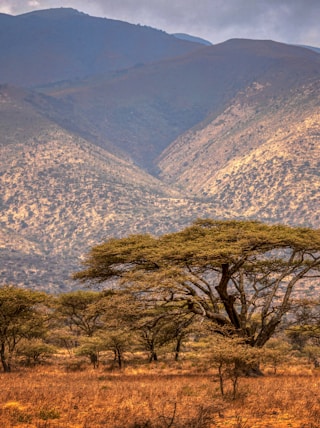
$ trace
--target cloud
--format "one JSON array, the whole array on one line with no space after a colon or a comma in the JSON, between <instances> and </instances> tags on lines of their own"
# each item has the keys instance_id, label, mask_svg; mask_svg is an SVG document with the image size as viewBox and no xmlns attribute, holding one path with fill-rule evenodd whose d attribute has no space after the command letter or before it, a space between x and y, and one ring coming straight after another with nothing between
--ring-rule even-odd
<instances>
[{"instance_id":1,"label":"cloud","mask_svg":"<svg viewBox=\"0 0 320 428\"><path fill-rule=\"evenodd\" d=\"M8 3L10 2L1 1L0 4L0 13L8 14L12 14L12 8L10 4Z\"/></svg>"},{"instance_id":2,"label":"cloud","mask_svg":"<svg viewBox=\"0 0 320 428\"><path fill-rule=\"evenodd\" d=\"M30 0L29 2L28 0L28 5L31 7L38 7L36 8L40 7L40 2L36 0Z\"/></svg>"},{"instance_id":3,"label":"cloud","mask_svg":"<svg viewBox=\"0 0 320 428\"><path fill-rule=\"evenodd\" d=\"M150 26L164 30L170 33L177 32L183 32L206 38L216 43L232 38L271 39L291 43L311 44L316 46L320 46L320 0L314 0L37 0L24 1L20 0L0 0L0 11L14 14L23 13L35 9L57 7L72 7L95 16L102 16Z\"/></svg>"}]
</instances>

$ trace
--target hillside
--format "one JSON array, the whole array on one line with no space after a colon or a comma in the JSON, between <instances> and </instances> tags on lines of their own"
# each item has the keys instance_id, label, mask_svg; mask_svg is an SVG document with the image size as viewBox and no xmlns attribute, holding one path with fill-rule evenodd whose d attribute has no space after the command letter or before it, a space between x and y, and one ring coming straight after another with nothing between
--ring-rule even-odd
<instances>
[{"instance_id":1,"label":"hillside","mask_svg":"<svg viewBox=\"0 0 320 428\"><path fill-rule=\"evenodd\" d=\"M201 215L204 208L200 203L194 203L130 163L117 157L47 120L29 104L30 93L6 86L0 89L0 128L5 130L6 138L1 140L0 183L2 191L0 202L0 215L1 233L0 237L1 281L17 283L53 291L66 287L70 274L79 267L80 257L94 244L112 236L122 236L126 234L148 232L161 233L180 228L184 224ZM207 205L208 215L213 213Z\"/></svg>"},{"instance_id":2,"label":"hillside","mask_svg":"<svg viewBox=\"0 0 320 428\"><path fill-rule=\"evenodd\" d=\"M153 173L157 172L156 159L178 136L210 117L219 115L237 94L256 82L267 87L264 93L265 100L290 96L290 91L310 81L320 78L320 56L310 50L269 41L231 40L221 44L203 48L185 56L152 64L115 75L112 79L108 76L89 79L64 88L47 88L47 93L73 106L72 110L91 123L97 135L115 143L120 150L128 154L135 163Z\"/></svg>"},{"instance_id":3,"label":"hillside","mask_svg":"<svg viewBox=\"0 0 320 428\"><path fill-rule=\"evenodd\" d=\"M159 160L160 176L169 184L174 184L195 196L212 201L218 211L222 210L229 216L253 217L269 221L289 222L293 224L320 227L320 174L320 123L319 80L292 91L289 97L280 96L274 99L266 99L265 91L270 89L257 82L245 91L239 94L219 116L186 133L177 139L161 156Z\"/></svg>"}]
</instances>

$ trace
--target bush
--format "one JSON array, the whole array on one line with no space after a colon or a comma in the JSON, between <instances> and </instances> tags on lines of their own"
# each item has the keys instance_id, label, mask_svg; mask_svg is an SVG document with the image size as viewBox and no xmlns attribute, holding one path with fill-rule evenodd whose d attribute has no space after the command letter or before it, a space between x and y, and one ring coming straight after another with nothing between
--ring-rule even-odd
<instances>
[{"instance_id":1,"label":"bush","mask_svg":"<svg viewBox=\"0 0 320 428\"><path fill-rule=\"evenodd\" d=\"M34 339L30 340L26 340L22 342L19 346L17 350L17 355L24 358L24 363L29 366L34 366L43 363L48 358L52 355L56 353L56 348L53 346L45 343L40 339Z\"/></svg>"}]
</instances>

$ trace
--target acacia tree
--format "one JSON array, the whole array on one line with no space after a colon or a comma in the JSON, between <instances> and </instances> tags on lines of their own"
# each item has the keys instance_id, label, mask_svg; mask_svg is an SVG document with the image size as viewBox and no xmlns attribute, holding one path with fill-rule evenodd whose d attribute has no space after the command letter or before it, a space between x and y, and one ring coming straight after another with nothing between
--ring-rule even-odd
<instances>
[{"instance_id":1,"label":"acacia tree","mask_svg":"<svg viewBox=\"0 0 320 428\"><path fill-rule=\"evenodd\" d=\"M92 248L84 262L85 268L73 276L76 279L94 284L119 279L118 286L137 294L140 299L149 299L151 295L164 305L174 301L189 312L200 315L212 321L216 329L223 334L236 334L243 338L244 342L256 347L262 347L273 334L284 316L290 309L294 289L301 279L308 277L313 278L319 276L320 259L320 231L307 228L297 228L281 225L269 225L253 221L217 221L208 219L197 221L191 226L179 232L156 237L148 235L133 235L126 238L109 240Z\"/></svg>"},{"instance_id":2,"label":"acacia tree","mask_svg":"<svg viewBox=\"0 0 320 428\"><path fill-rule=\"evenodd\" d=\"M132 340L132 328L135 324L135 320L140 317L140 303L128 298L125 293L117 292L112 290L98 291L86 290L88 291L79 290L58 295L56 302L56 314L61 324L68 327L73 336L80 345L76 353L78 355L85 355L89 357L93 367L97 367L99 363L99 352L107 350L113 350L115 357L120 369L122 367L124 358L124 353L130 348ZM64 342L67 346L70 341L70 336L66 335L64 330L59 330L57 339Z\"/></svg>"},{"instance_id":3,"label":"acacia tree","mask_svg":"<svg viewBox=\"0 0 320 428\"><path fill-rule=\"evenodd\" d=\"M48 296L43 293L11 286L0 287L0 358L4 372L10 372L12 358L16 350L18 344L24 339L30 339L44 336L45 332L45 322L47 318L47 314L44 310L44 303L48 300Z\"/></svg>"},{"instance_id":4,"label":"acacia tree","mask_svg":"<svg viewBox=\"0 0 320 428\"><path fill-rule=\"evenodd\" d=\"M106 304L105 293L94 291L85 291L79 290L61 294L57 297L56 313L63 323L68 326L73 333L78 335L81 333L86 336L91 337L99 330L103 327L102 317L106 310L107 302Z\"/></svg>"},{"instance_id":5,"label":"acacia tree","mask_svg":"<svg viewBox=\"0 0 320 428\"><path fill-rule=\"evenodd\" d=\"M161 305L155 305L154 308L142 311L140 320L136 323L134 327L138 334L140 344L141 344L144 350L148 351L149 355L148 362L158 361L158 352L162 347L171 343L175 342L175 359L177 362L185 330L192 322L192 316L184 313L176 309L166 307L160 304Z\"/></svg>"},{"instance_id":6,"label":"acacia tree","mask_svg":"<svg viewBox=\"0 0 320 428\"><path fill-rule=\"evenodd\" d=\"M95 368L98 363L99 351L99 347L93 336L104 327L103 315L105 314L108 303L108 292L103 292L78 290L59 295L56 301L56 315L60 322L68 328L77 342L81 335L87 337L87 343L82 345L83 354L89 355L91 362ZM60 338L66 340L65 332Z\"/></svg>"},{"instance_id":7,"label":"acacia tree","mask_svg":"<svg viewBox=\"0 0 320 428\"><path fill-rule=\"evenodd\" d=\"M245 365L256 366L259 362L261 350L253 348L248 346L244 346L238 338L222 338L218 336L212 342L210 347L211 353L210 362L216 367L218 372L220 392L223 397L226 391L225 392L226 381L230 379L232 386L232 398L235 399L238 393L239 379L243 374L242 367Z\"/></svg>"}]
</instances>

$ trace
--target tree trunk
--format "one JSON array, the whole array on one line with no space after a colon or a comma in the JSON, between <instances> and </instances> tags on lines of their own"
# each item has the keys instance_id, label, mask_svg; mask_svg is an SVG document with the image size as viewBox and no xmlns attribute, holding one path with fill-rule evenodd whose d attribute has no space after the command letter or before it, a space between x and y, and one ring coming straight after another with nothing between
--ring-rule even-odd
<instances>
[{"instance_id":1,"label":"tree trunk","mask_svg":"<svg viewBox=\"0 0 320 428\"><path fill-rule=\"evenodd\" d=\"M275 317L269 321L265 326L263 326L259 334L254 343L255 347L262 348L272 336L274 333L277 327L280 323L281 319L280 317Z\"/></svg>"},{"instance_id":2,"label":"tree trunk","mask_svg":"<svg viewBox=\"0 0 320 428\"><path fill-rule=\"evenodd\" d=\"M117 357L118 365L119 369L122 369L123 363L122 357L122 353L120 349L117 349Z\"/></svg>"},{"instance_id":3,"label":"tree trunk","mask_svg":"<svg viewBox=\"0 0 320 428\"><path fill-rule=\"evenodd\" d=\"M0 353L1 361L3 368L4 372L7 373L11 372L11 367L10 363L6 360L5 353L5 347L4 343L1 343Z\"/></svg>"},{"instance_id":4,"label":"tree trunk","mask_svg":"<svg viewBox=\"0 0 320 428\"><path fill-rule=\"evenodd\" d=\"M92 363L94 369L98 367L99 364L98 355L97 353L92 353L91 352L90 357L91 365Z\"/></svg>"},{"instance_id":5,"label":"tree trunk","mask_svg":"<svg viewBox=\"0 0 320 428\"><path fill-rule=\"evenodd\" d=\"M223 370L223 363L220 363L218 368L219 380L220 391L222 396L224 396L224 387Z\"/></svg>"},{"instance_id":6,"label":"tree trunk","mask_svg":"<svg viewBox=\"0 0 320 428\"><path fill-rule=\"evenodd\" d=\"M155 350L152 350L150 354L149 361L149 363L153 362L153 361L157 362L158 360L157 354Z\"/></svg>"},{"instance_id":7,"label":"tree trunk","mask_svg":"<svg viewBox=\"0 0 320 428\"><path fill-rule=\"evenodd\" d=\"M181 348L182 340L183 340L182 336L178 336L175 349L175 361L177 362L179 359L179 355Z\"/></svg>"},{"instance_id":8,"label":"tree trunk","mask_svg":"<svg viewBox=\"0 0 320 428\"><path fill-rule=\"evenodd\" d=\"M222 276L219 285L215 287L224 306L226 312L232 325L238 330L241 328L241 324L240 320L239 315L234 305L235 301L235 297L233 295L229 295L227 287L230 280L231 276L229 269L229 264L225 263L226 264L222 264Z\"/></svg>"}]
</instances>

